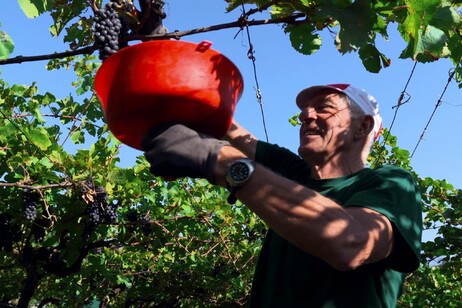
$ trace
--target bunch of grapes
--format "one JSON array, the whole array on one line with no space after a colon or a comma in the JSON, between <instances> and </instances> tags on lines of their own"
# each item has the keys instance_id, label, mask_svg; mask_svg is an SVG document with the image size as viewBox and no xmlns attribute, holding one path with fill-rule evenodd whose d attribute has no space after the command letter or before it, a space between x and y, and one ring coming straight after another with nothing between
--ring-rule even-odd
<instances>
[{"instance_id":1,"label":"bunch of grapes","mask_svg":"<svg viewBox=\"0 0 462 308\"><path fill-rule=\"evenodd\" d=\"M40 197L38 193L27 189L25 190L24 190L22 194L22 198L24 210L24 216L27 221L31 222L35 220L37 216L37 207Z\"/></svg>"},{"instance_id":2,"label":"bunch of grapes","mask_svg":"<svg viewBox=\"0 0 462 308\"><path fill-rule=\"evenodd\" d=\"M99 58L103 61L120 49L119 43L119 39L125 35L128 29L125 20L119 16L118 11L124 5L126 5L126 1L122 1L122 5L116 0L112 0L97 11L94 17L95 22L94 27L95 40L99 51Z\"/></svg>"},{"instance_id":3,"label":"bunch of grapes","mask_svg":"<svg viewBox=\"0 0 462 308\"><path fill-rule=\"evenodd\" d=\"M95 227L99 224L100 220L100 211L99 204L96 199L93 182L90 179L81 184L81 196L87 205L86 211L87 219L84 228L82 236L84 240L87 240L90 236Z\"/></svg>"},{"instance_id":4,"label":"bunch of grapes","mask_svg":"<svg viewBox=\"0 0 462 308\"><path fill-rule=\"evenodd\" d=\"M111 204L107 204L104 209L104 220L109 223L116 223L117 221L117 209L118 205L115 203L109 203Z\"/></svg>"},{"instance_id":5,"label":"bunch of grapes","mask_svg":"<svg viewBox=\"0 0 462 308\"><path fill-rule=\"evenodd\" d=\"M87 208L88 222L90 226L95 227L99 225L101 221L101 217L100 204L95 199L95 201L88 204Z\"/></svg>"},{"instance_id":6,"label":"bunch of grapes","mask_svg":"<svg viewBox=\"0 0 462 308\"><path fill-rule=\"evenodd\" d=\"M112 224L117 222L117 212L118 204L113 202L109 203L109 200L107 192L103 186L94 187L93 182L88 180L83 183L81 190L82 195L82 199L86 202L87 206L86 212L87 216L87 221L83 233L83 237L85 240L88 239L92 232L96 227L102 223L107 223Z\"/></svg>"},{"instance_id":7,"label":"bunch of grapes","mask_svg":"<svg viewBox=\"0 0 462 308\"><path fill-rule=\"evenodd\" d=\"M101 214L100 205L98 201L94 200L92 202L88 203L86 211L87 216L87 220L84 227L83 233L82 235L84 240L88 240L92 233L95 228L100 224L101 220Z\"/></svg>"},{"instance_id":8,"label":"bunch of grapes","mask_svg":"<svg viewBox=\"0 0 462 308\"><path fill-rule=\"evenodd\" d=\"M87 204L86 215L87 213L87 224L90 229L92 229L100 224L103 220L104 213L103 211L104 207L107 203L108 198L104 187L100 186L94 189L93 181L88 180L83 183L81 190L81 194L82 198Z\"/></svg>"},{"instance_id":9,"label":"bunch of grapes","mask_svg":"<svg viewBox=\"0 0 462 308\"><path fill-rule=\"evenodd\" d=\"M117 221L117 209L118 205L115 203L109 203L108 200L108 196L106 191L104 187L100 186L95 189L96 196L96 200L100 205L100 209L102 217L101 217L105 222L110 223L116 223Z\"/></svg>"}]
</instances>

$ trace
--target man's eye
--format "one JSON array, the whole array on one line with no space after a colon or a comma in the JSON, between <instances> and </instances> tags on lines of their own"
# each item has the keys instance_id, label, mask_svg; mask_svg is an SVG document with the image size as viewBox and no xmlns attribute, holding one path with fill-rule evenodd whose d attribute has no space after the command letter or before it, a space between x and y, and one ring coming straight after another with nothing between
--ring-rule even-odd
<instances>
[{"instance_id":1,"label":"man's eye","mask_svg":"<svg viewBox=\"0 0 462 308\"><path fill-rule=\"evenodd\" d=\"M320 111L330 109L333 107L327 104L320 104L322 105L318 105L317 109Z\"/></svg>"}]
</instances>

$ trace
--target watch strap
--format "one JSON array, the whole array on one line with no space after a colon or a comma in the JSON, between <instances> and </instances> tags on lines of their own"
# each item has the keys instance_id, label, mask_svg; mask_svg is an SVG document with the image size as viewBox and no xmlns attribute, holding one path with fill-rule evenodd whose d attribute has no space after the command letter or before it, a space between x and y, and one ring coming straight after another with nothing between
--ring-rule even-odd
<instances>
[{"instance_id":1,"label":"watch strap","mask_svg":"<svg viewBox=\"0 0 462 308\"><path fill-rule=\"evenodd\" d=\"M230 192L227 199L228 204L235 204L237 200L236 194L238 190L241 187L232 187L230 190Z\"/></svg>"}]
</instances>

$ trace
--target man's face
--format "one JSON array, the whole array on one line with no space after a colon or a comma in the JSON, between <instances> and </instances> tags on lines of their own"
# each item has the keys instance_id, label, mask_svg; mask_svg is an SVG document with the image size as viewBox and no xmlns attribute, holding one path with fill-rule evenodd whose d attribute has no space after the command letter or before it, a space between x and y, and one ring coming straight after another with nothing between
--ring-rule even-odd
<instances>
[{"instance_id":1,"label":"man's face","mask_svg":"<svg viewBox=\"0 0 462 308\"><path fill-rule=\"evenodd\" d=\"M307 100L303 106L299 118L302 123L300 130L300 140L299 153L304 160L317 161L324 161L328 160L343 150L348 148L354 140L354 130L350 110L347 101L337 93L328 90L320 92L315 96Z\"/></svg>"}]
</instances>

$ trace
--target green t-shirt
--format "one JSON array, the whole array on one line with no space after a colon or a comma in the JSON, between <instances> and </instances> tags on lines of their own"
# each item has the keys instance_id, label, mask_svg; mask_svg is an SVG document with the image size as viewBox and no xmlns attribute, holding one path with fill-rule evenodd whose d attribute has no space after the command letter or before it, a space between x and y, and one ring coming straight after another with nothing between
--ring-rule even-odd
<instances>
[{"instance_id":1,"label":"green t-shirt","mask_svg":"<svg viewBox=\"0 0 462 308\"><path fill-rule=\"evenodd\" d=\"M250 307L372 307L395 307L402 290L402 285L406 274L417 269L419 265L422 227L422 217L420 193L411 174L403 169L389 165L371 169L366 168L353 175L334 179L320 180L311 179L309 166L298 156L286 149L258 141L255 160L276 172L299 183L317 191L323 195L332 199L344 207L353 206L367 207L383 214L390 220L394 229L395 248L391 255L384 260L371 264L364 265L352 271L338 271L325 262L302 251L271 230L267 233L258 262L254 278L250 303Z\"/></svg>"}]
</instances>

